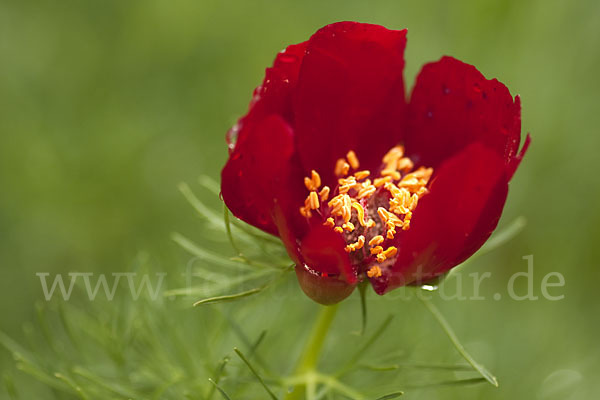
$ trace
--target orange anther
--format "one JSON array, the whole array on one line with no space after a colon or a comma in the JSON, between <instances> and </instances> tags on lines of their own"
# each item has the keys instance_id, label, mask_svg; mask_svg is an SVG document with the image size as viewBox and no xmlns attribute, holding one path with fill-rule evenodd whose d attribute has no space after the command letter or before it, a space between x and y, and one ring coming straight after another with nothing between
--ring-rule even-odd
<instances>
[{"instance_id":1,"label":"orange anther","mask_svg":"<svg viewBox=\"0 0 600 400\"><path fill-rule=\"evenodd\" d=\"M380 267L376 265L374 266L373 266L367 271L367 275L369 278L378 277L382 276L382 272Z\"/></svg>"},{"instance_id":2,"label":"orange anther","mask_svg":"<svg viewBox=\"0 0 600 400\"><path fill-rule=\"evenodd\" d=\"M347 153L346 157L350 165L354 170L358 169L360 165L357 157L354 151L351 150Z\"/></svg>"}]
</instances>

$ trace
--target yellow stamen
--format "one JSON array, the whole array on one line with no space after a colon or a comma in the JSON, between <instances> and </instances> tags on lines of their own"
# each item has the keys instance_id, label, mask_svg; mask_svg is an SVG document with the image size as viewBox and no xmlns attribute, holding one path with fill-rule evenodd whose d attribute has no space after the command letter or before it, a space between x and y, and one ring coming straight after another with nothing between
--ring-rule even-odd
<instances>
[{"instance_id":1,"label":"yellow stamen","mask_svg":"<svg viewBox=\"0 0 600 400\"><path fill-rule=\"evenodd\" d=\"M320 207L319 198L316 191L311 191L309 196L308 199L309 199L309 203L310 209L315 210L319 208Z\"/></svg>"},{"instance_id":2,"label":"yellow stamen","mask_svg":"<svg viewBox=\"0 0 600 400\"><path fill-rule=\"evenodd\" d=\"M340 186L339 185L338 191L341 193L346 193L351 189L355 188L358 184L355 177L353 176L349 176L351 177L339 179L338 182Z\"/></svg>"},{"instance_id":3,"label":"yellow stamen","mask_svg":"<svg viewBox=\"0 0 600 400\"><path fill-rule=\"evenodd\" d=\"M410 158L405 157L398 159L397 166L397 170L402 171L409 171L413 169L414 165L414 164Z\"/></svg>"},{"instance_id":4,"label":"yellow stamen","mask_svg":"<svg viewBox=\"0 0 600 400\"><path fill-rule=\"evenodd\" d=\"M314 170L312 170L311 173L311 178L313 183L316 188L319 188L321 185L321 179L319 174Z\"/></svg>"},{"instance_id":5,"label":"yellow stamen","mask_svg":"<svg viewBox=\"0 0 600 400\"><path fill-rule=\"evenodd\" d=\"M363 207L357 202L353 202L352 204L352 208L354 208L357 212L357 217L359 222L361 226L366 226L366 223L364 219L365 215L365 212Z\"/></svg>"},{"instance_id":6,"label":"yellow stamen","mask_svg":"<svg viewBox=\"0 0 600 400\"><path fill-rule=\"evenodd\" d=\"M384 208L383 207L379 207L377 210L377 212L382 221L385 223L388 221L390 213Z\"/></svg>"},{"instance_id":7,"label":"yellow stamen","mask_svg":"<svg viewBox=\"0 0 600 400\"><path fill-rule=\"evenodd\" d=\"M347 153L346 157L350 165L354 170L358 169L360 165L357 157L354 151L351 150Z\"/></svg>"},{"instance_id":8,"label":"yellow stamen","mask_svg":"<svg viewBox=\"0 0 600 400\"><path fill-rule=\"evenodd\" d=\"M373 183L376 188L377 186L377 188L387 183L392 181L392 177L390 176L386 176L381 178L376 178Z\"/></svg>"},{"instance_id":9,"label":"yellow stamen","mask_svg":"<svg viewBox=\"0 0 600 400\"><path fill-rule=\"evenodd\" d=\"M372 246L376 246L382 243L384 240L383 236L379 235L378 235L374 237L369 241L369 245Z\"/></svg>"},{"instance_id":10,"label":"yellow stamen","mask_svg":"<svg viewBox=\"0 0 600 400\"><path fill-rule=\"evenodd\" d=\"M304 180L305 187L310 191L316 191L321 185L321 179L319 174L314 170L312 170L311 173L311 178L305 177Z\"/></svg>"},{"instance_id":11,"label":"yellow stamen","mask_svg":"<svg viewBox=\"0 0 600 400\"><path fill-rule=\"evenodd\" d=\"M323 224L325 226L332 228L334 227L335 223L333 218L329 217Z\"/></svg>"},{"instance_id":12,"label":"yellow stamen","mask_svg":"<svg viewBox=\"0 0 600 400\"><path fill-rule=\"evenodd\" d=\"M354 176L357 180L361 180L366 178L370 175L370 171L366 170L362 170L364 171L359 171L354 174Z\"/></svg>"},{"instance_id":13,"label":"yellow stamen","mask_svg":"<svg viewBox=\"0 0 600 400\"><path fill-rule=\"evenodd\" d=\"M384 251L378 254L377 255L377 261L381 263L397 254L397 248L393 246L391 246Z\"/></svg>"},{"instance_id":14,"label":"yellow stamen","mask_svg":"<svg viewBox=\"0 0 600 400\"><path fill-rule=\"evenodd\" d=\"M367 276L370 278L377 277L375 278L382 276L382 272L380 267L376 265L374 266L372 266L367 272Z\"/></svg>"},{"instance_id":15,"label":"yellow stamen","mask_svg":"<svg viewBox=\"0 0 600 400\"><path fill-rule=\"evenodd\" d=\"M369 197L377 191L376 187L371 184L369 180L368 180L364 182L357 195L358 200L359 199L367 198Z\"/></svg>"},{"instance_id":16,"label":"yellow stamen","mask_svg":"<svg viewBox=\"0 0 600 400\"><path fill-rule=\"evenodd\" d=\"M357 242L350 244L345 247L346 252L350 252L355 251L361 249L364 245L365 241L365 237L362 235L361 234L358 238Z\"/></svg>"},{"instance_id":17,"label":"yellow stamen","mask_svg":"<svg viewBox=\"0 0 600 400\"><path fill-rule=\"evenodd\" d=\"M330 188L328 186L324 186L319 193L319 195L321 202L325 202L328 200L330 192Z\"/></svg>"},{"instance_id":18,"label":"yellow stamen","mask_svg":"<svg viewBox=\"0 0 600 400\"><path fill-rule=\"evenodd\" d=\"M312 215L311 210L306 207L300 207L299 210L300 210L300 214L306 218L310 218Z\"/></svg>"},{"instance_id":19,"label":"yellow stamen","mask_svg":"<svg viewBox=\"0 0 600 400\"><path fill-rule=\"evenodd\" d=\"M373 255L379 254L383 252L383 247L381 246L376 246L370 249L370 253Z\"/></svg>"},{"instance_id":20,"label":"yellow stamen","mask_svg":"<svg viewBox=\"0 0 600 400\"><path fill-rule=\"evenodd\" d=\"M345 176L348 174L350 166L344 159L341 158L337 160L334 172L336 176L340 177Z\"/></svg>"},{"instance_id":21,"label":"yellow stamen","mask_svg":"<svg viewBox=\"0 0 600 400\"><path fill-rule=\"evenodd\" d=\"M382 161L386 164L397 161L399 159L404 156L404 150L403 146L395 146L386 153L383 158Z\"/></svg>"},{"instance_id":22,"label":"yellow stamen","mask_svg":"<svg viewBox=\"0 0 600 400\"><path fill-rule=\"evenodd\" d=\"M389 176L394 180L398 180L401 178L401 174L397 171L393 169L387 169L387 168L381 171L381 173L382 176Z\"/></svg>"},{"instance_id":23,"label":"yellow stamen","mask_svg":"<svg viewBox=\"0 0 600 400\"><path fill-rule=\"evenodd\" d=\"M386 239L394 239L399 229L405 230L409 229L413 213L418 206L420 198L429 192L427 187L433 173L433 168L418 167L415 171L413 161L404 155L404 148L400 145L389 150L382 160L382 168L378 176L372 176L369 170L358 170L360 164L355 151L349 151L345 157L337 160L334 171L338 179L337 188L333 189L325 185L321 189L322 181L320 175L312 169L310 177L304 177L304 183L309 193L299 211L302 216L309 218L313 216L312 211L319 210L329 217L322 223L343 236L345 240L358 236L357 242L346 245L346 251L352 252L362 248L365 244L365 234L370 229L376 229L376 232L370 231L369 250L370 254L375 255L379 263L384 262L397 254L397 249L392 246L385 250L382 246ZM383 192L381 197L372 202L371 197L378 193L378 188L383 188L390 194L386 205L383 200L388 194ZM381 268L374 266L366 273L370 276L381 276ZM381 222L367 213L377 206L377 215ZM348 175L351 167L354 174ZM333 190L338 192L331 198ZM356 210L356 217L353 217L353 210ZM356 236L349 234L356 231Z\"/></svg>"},{"instance_id":24,"label":"yellow stamen","mask_svg":"<svg viewBox=\"0 0 600 400\"><path fill-rule=\"evenodd\" d=\"M386 233L386 238L392 240L390 239L394 239L396 233L395 228L390 228L392 229L388 229L388 231Z\"/></svg>"}]
</instances>

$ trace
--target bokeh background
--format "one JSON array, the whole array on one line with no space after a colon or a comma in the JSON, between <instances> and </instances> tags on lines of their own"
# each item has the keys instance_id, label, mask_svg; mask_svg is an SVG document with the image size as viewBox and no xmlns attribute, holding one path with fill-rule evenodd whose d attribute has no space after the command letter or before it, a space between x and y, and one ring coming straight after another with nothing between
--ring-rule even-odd
<instances>
[{"instance_id":1,"label":"bokeh background","mask_svg":"<svg viewBox=\"0 0 600 400\"><path fill-rule=\"evenodd\" d=\"M396 1L256 1L178 0L44 1L0 0L0 330L23 343L23 326L36 331L36 303L43 298L36 272L111 272L127 270L143 250L161 270L175 274L183 269L188 258L169 237L172 230L203 237L201 223L176 188L180 181L195 183L201 174L217 178L226 158L224 133L246 109L251 93L277 52L288 44L303 41L319 27L338 20L356 20L409 30L405 76L409 89L421 65L447 54L477 66L487 78L497 77L523 99L523 133L532 132L533 145L513 181L501 227L524 215L528 226L504 247L479 259L469 269L494 272L494 279L482 288L487 301L451 301L438 304L468 348L499 377L500 389L484 386L416 390L405 397L412 399L592 399L598 395L600 312L598 293L600 246L600 181L596 175L600 140L600 3L592 0ZM374 300L370 315L374 322L391 312L396 314L393 331L381 340L400 349L419 347L423 360L454 360L448 341L419 304ZM491 294L503 291L511 274L527 269L523 256L534 255L536 295L544 274L558 270L566 279L562 301L494 301ZM316 308L296 291L299 300L291 301L287 328L303 337L305 321ZM22 384L28 380L13 368L10 354L0 348L0 367ZM344 306L344 323L360 318L355 297ZM277 317L260 321L269 328L273 347L278 348ZM253 331L252 317L261 307L258 301L255 308L244 309L243 317ZM190 319L198 318L198 311L189 309L177 314Z\"/></svg>"}]
</instances>

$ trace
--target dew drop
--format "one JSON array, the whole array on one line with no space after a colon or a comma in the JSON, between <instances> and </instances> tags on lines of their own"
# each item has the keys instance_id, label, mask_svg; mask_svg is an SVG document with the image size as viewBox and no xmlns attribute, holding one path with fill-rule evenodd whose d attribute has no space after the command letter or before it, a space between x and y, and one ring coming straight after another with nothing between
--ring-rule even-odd
<instances>
[{"instance_id":1,"label":"dew drop","mask_svg":"<svg viewBox=\"0 0 600 400\"><path fill-rule=\"evenodd\" d=\"M443 94L447 95L448 94L452 91L445 85L443 85L442 88Z\"/></svg>"},{"instance_id":2,"label":"dew drop","mask_svg":"<svg viewBox=\"0 0 600 400\"><path fill-rule=\"evenodd\" d=\"M238 122L230 129L229 130L226 135L226 141L228 145L228 149L232 152L235 148L236 143L238 138L241 127L240 123Z\"/></svg>"},{"instance_id":3,"label":"dew drop","mask_svg":"<svg viewBox=\"0 0 600 400\"><path fill-rule=\"evenodd\" d=\"M426 117L430 119L433 118L433 113L432 111L428 111L426 114Z\"/></svg>"},{"instance_id":4,"label":"dew drop","mask_svg":"<svg viewBox=\"0 0 600 400\"><path fill-rule=\"evenodd\" d=\"M425 284L421 286L421 289L432 292L438 290L438 286L437 285Z\"/></svg>"}]
</instances>

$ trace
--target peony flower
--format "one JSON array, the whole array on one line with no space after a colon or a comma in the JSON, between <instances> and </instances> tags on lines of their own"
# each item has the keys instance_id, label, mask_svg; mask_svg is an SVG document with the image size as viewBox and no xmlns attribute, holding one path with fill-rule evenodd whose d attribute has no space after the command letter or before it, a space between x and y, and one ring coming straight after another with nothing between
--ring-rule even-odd
<instances>
[{"instance_id":1,"label":"peony flower","mask_svg":"<svg viewBox=\"0 0 600 400\"><path fill-rule=\"evenodd\" d=\"M301 287L310 298L322 304L333 304L347 297L359 283L369 280L377 294L383 294L400 286L425 282L445 273L468 258L483 245L496 227L506 200L509 182L527 150L529 136L520 152L520 97L513 98L506 87L496 79L488 80L474 67L450 57L425 65L418 76L409 100L405 96L403 73L406 30L389 30L381 26L351 22L341 22L322 27L306 42L289 46L277 55L272 67L267 69L263 83L255 90L248 112L227 134L230 156L222 172L222 197L234 216L281 239L296 266L296 273Z\"/></svg>"}]
</instances>

